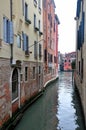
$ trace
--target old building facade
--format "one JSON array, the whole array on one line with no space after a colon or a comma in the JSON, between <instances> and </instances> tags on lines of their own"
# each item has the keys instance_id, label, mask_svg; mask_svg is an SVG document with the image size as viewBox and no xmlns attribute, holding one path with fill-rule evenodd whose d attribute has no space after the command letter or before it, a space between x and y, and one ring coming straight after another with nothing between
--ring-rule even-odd
<instances>
[{"instance_id":1,"label":"old building facade","mask_svg":"<svg viewBox=\"0 0 86 130\"><path fill-rule=\"evenodd\" d=\"M76 68L75 79L75 83L79 91L79 92L81 99L83 109L85 120L85 126L86 124L86 68L85 70L86 64L86 36L85 38L86 32L86 25L85 27L86 19L86 1L84 0L78 0L77 3L77 10L75 19L76 21L76 26L77 30L76 28L77 32L76 35L77 39L76 44Z\"/></svg>"},{"instance_id":2,"label":"old building facade","mask_svg":"<svg viewBox=\"0 0 86 130\"><path fill-rule=\"evenodd\" d=\"M58 74L58 62L57 58L58 52L58 28L59 20L57 15L55 15L55 5L54 0L44 0L43 3L43 29L44 45L43 43L44 47L44 74L45 78L44 79L44 83L45 83L53 78L57 78L56 77Z\"/></svg>"},{"instance_id":3,"label":"old building facade","mask_svg":"<svg viewBox=\"0 0 86 130\"><path fill-rule=\"evenodd\" d=\"M57 78L58 72L58 59L57 61L58 53L58 27L59 21L58 17L55 13L55 4L53 0L44 1L40 0L6 0L8 1L3 0L0 5L0 128L6 121L12 117L16 111L21 109L25 104L28 101L42 91L47 83L51 80ZM47 14L46 13L46 9L45 9L43 4L48 5Z\"/></svg>"},{"instance_id":4,"label":"old building facade","mask_svg":"<svg viewBox=\"0 0 86 130\"><path fill-rule=\"evenodd\" d=\"M42 1L40 0L30 0L32 1L26 0L6 0L8 1L3 0L0 5L0 126L7 120L8 120L17 109L21 108L25 102L38 93L43 89L43 16Z\"/></svg>"},{"instance_id":5,"label":"old building facade","mask_svg":"<svg viewBox=\"0 0 86 130\"><path fill-rule=\"evenodd\" d=\"M73 63L76 59L76 52L69 52L71 53L66 53L64 59L64 71L72 71L72 61Z\"/></svg>"}]
</instances>

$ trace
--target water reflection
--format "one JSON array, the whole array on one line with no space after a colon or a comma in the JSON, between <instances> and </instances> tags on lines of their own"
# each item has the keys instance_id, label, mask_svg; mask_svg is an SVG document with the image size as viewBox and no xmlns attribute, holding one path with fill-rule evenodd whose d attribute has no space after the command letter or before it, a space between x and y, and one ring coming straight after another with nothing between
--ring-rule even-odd
<instances>
[{"instance_id":1,"label":"water reflection","mask_svg":"<svg viewBox=\"0 0 86 130\"><path fill-rule=\"evenodd\" d=\"M71 72L67 73L69 72L63 72L65 73L60 73L58 85L59 89L58 87L58 99L57 103L58 101L57 110L57 117L59 121L57 127L58 130L85 130L83 120L81 120L82 117L83 119L82 114L80 110L80 104L78 100L77 96L74 90L74 86L72 84L72 74ZM78 110L79 113L77 113L77 108Z\"/></svg>"},{"instance_id":2,"label":"water reflection","mask_svg":"<svg viewBox=\"0 0 86 130\"><path fill-rule=\"evenodd\" d=\"M23 117L21 121L17 126L15 129L16 130L85 130L84 125L82 114L80 106L80 103L74 90L74 86L72 84L72 73L70 72L59 73L59 80L55 82L48 86L44 93L44 95L37 100L34 104L30 106L26 112L25 112Z\"/></svg>"},{"instance_id":3,"label":"water reflection","mask_svg":"<svg viewBox=\"0 0 86 130\"><path fill-rule=\"evenodd\" d=\"M53 85L49 85L49 87L45 90L44 95L40 98L30 107L28 109L25 113L21 121L17 127L16 126L15 130L56 130L57 124L57 120L56 115L57 109L56 105L57 107L57 88L56 83L51 84Z\"/></svg>"}]
</instances>

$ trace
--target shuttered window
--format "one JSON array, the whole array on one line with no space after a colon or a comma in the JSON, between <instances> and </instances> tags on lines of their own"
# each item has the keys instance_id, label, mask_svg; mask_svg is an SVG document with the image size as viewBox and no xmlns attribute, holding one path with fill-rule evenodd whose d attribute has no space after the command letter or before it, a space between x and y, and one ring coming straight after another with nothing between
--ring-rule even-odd
<instances>
[{"instance_id":1,"label":"shuttered window","mask_svg":"<svg viewBox=\"0 0 86 130\"><path fill-rule=\"evenodd\" d=\"M41 50L41 44L39 44L39 57L40 59L42 55Z\"/></svg>"},{"instance_id":2,"label":"shuttered window","mask_svg":"<svg viewBox=\"0 0 86 130\"><path fill-rule=\"evenodd\" d=\"M25 3L25 20L29 19L28 18L28 5L29 4Z\"/></svg>"},{"instance_id":3,"label":"shuttered window","mask_svg":"<svg viewBox=\"0 0 86 130\"><path fill-rule=\"evenodd\" d=\"M34 13L34 29L36 26L36 15Z\"/></svg>"},{"instance_id":4,"label":"shuttered window","mask_svg":"<svg viewBox=\"0 0 86 130\"><path fill-rule=\"evenodd\" d=\"M24 33L22 31L23 43L23 50L25 51L29 50L29 40L28 36Z\"/></svg>"},{"instance_id":5,"label":"shuttered window","mask_svg":"<svg viewBox=\"0 0 86 130\"><path fill-rule=\"evenodd\" d=\"M3 17L3 38L6 43L14 44L13 43L13 22L8 20L6 17Z\"/></svg>"},{"instance_id":6,"label":"shuttered window","mask_svg":"<svg viewBox=\"0 0 86 130\"><path fill-rule=\"evenodd\" d=\"M34 58L37 59L37 43L38 42L34 41Z\"/></svg>"},{"instance_id":7,"label":"shuttered window","mask_svg":"<svg viewBox=\"0 0 86 130\"><path fill-rule=\"evenodd\" d=\"M39 21L39 33L40 31L40 19Z\"/></svg>"}]
</instances>

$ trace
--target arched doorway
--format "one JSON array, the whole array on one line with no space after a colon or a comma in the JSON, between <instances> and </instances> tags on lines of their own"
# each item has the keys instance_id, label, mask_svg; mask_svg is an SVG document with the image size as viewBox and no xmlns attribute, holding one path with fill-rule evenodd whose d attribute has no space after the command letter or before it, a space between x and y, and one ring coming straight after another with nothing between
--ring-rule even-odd
<instances>
[{"instance_id":1,"label":"arched doorway","mask_svg":"<svg viewBox=\"0 0 86 130\"><path fill-rule=\"evenodd\" d=\"M18 71L16 67L13 71L12 78L12 101L18 98Z\"/></svg>"}]
</instances>

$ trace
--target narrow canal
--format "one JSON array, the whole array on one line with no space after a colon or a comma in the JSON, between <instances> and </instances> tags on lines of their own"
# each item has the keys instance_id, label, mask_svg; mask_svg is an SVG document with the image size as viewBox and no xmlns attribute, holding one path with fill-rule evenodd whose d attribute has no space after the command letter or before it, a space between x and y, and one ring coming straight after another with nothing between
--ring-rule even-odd
<instances>
[{"instance_id":1,"label":"narrow canal","mask_svg":"<svg viewBox=\"0 0 86 130\"><path fill-rule=\"evenodd\" d=\"M59 80L56 81L48 86L44 93L44 95L42 96L33 104L26 110L23 117L20 122L15 128L15 130L85 130L83 118L81 109L79 99L74 89L74 87L72 84L72 73L70 72L64 72L59 74Z\"/></svg>"}]
</instances>

